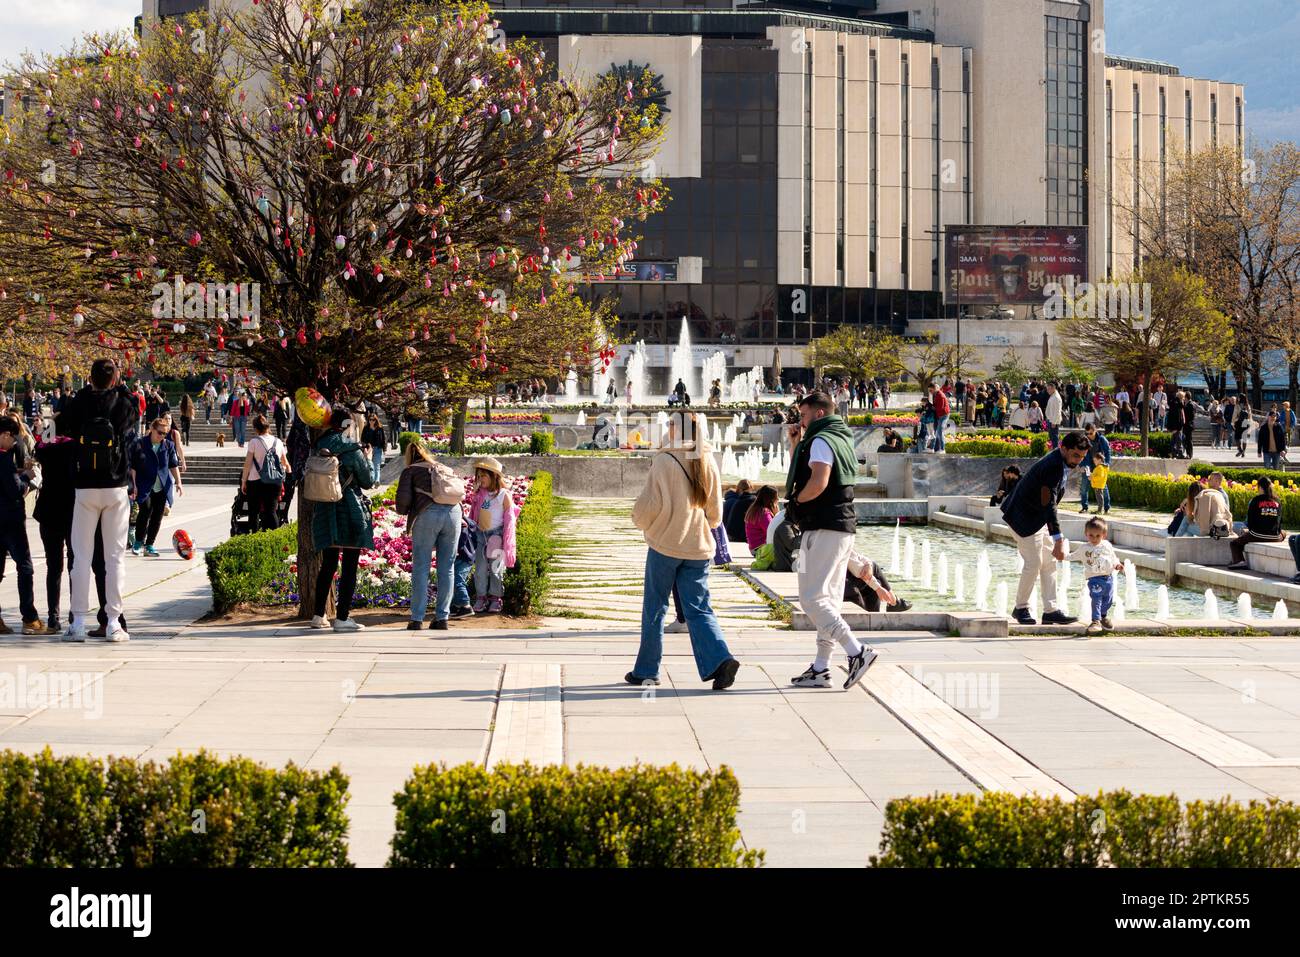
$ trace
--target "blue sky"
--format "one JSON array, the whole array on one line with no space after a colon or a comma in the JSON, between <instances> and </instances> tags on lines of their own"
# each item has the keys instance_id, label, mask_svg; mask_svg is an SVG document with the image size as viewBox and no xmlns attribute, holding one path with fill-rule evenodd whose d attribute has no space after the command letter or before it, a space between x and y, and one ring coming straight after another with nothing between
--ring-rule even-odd
<instances>
[{"instance_id":1,"label":"blue sky","mask_svg":"<svg viewBox=\"0 0 1300 957\"><path fill-rule=\"evenodd\" d=\"M1246 84L1248 134L1263 143L1280 139L1300 142L1300 0L1106 0L1106 49L1113 54L1160 60L1178 65L1185 75Z\"/></svg>"},{"instance_id":2,"label":"blue sky","mask_svg":"<svg viewBox=\"0 0 1300 957\"><path fill-rule=\"evenodd\" d=\"M1166 61L1178 65L1186 75L1245 83L1247 87L1247 120L1249 132L1262 141L1289 139L1300 143L1300 0L1107 0L1107 46L1110 53ZM5 0L0 30L0 63L14 59L25 49L58 49L80 32L93 30L130 29L143 4L138 0ZM958 0L963 3L978 2L995 3L999 0Z\"/></svg>"}]
</instances>

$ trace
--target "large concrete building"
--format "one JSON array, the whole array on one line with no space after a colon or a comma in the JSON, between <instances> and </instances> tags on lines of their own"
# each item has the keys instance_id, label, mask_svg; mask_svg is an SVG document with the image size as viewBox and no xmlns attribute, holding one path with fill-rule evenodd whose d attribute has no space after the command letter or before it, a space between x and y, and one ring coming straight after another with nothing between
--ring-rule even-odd
<instances>
[{"instance_id":1,"label":"large concrete building","mask_svg":"<svg viewBox=\"0 0 1300 957\"><path fill-rule=\"evenodd\" d=\"M1158 169L1175 150L1244 143L1244 93L1241 85L1184 77L1171 65L1117 58L1107 50L1104 0L848 0L840 4L797 0L500 0L493 6L508 35L537 39L560 69L586 75L651 68L668 123L668 136L650 172L667 180L673 199L665 212L645 222L640 257L653 270L636 280L592 287L591 296L615 296L621 336L645 340L651 367L666 367L684 321L703 352L722 350L737 369L769 365L779 344L785 369L802 367L805 343L845 323L875 325L973 346L986 369L1012 348L1033 363L1052 342L1053 325L1032 304L962 303L949 278L944 236L975 226L1060 227L1065 241L1087 247L1086 274L1094 282L1128 274L1141 245L1117 207L1143 169ZM208 0L143 0L145 17L206 9Z\"/></svg>"}]
</instances>

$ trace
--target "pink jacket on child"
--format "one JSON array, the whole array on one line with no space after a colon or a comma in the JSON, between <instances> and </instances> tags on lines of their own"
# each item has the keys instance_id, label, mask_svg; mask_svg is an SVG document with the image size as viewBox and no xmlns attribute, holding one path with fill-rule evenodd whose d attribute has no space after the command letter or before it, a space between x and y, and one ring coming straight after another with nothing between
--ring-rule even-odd
<instances>
[{"instance_id":1,"label":"pink jacket on child","mask_svg":"<svg viewBox=\"0 0 1300 957\"><path fill-rule=\"evenodd\" d=\"M518 511L508 488L501 491L506 494L507 504L503 509L502 544L507 569L516 565L516 518ZM474 529L478 528L478 515L483 503L493 496L500 493L492 493L483 488L473 494L469 514L469 520Z\"/></svg>"}]
</instances>

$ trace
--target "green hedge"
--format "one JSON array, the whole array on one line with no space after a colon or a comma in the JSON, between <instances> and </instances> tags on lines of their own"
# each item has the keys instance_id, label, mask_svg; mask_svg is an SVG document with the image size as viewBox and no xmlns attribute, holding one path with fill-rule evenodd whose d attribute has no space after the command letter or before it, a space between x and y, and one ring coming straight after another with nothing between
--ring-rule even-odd
<instances>
[{"instance_id":1,"label":"green hedge","mask_svg":"<svg viewBox=\"0 0 1300 957\"><path fill-rule=\"evenodd\" d=\"M1013 438L1034 440L1041 439L1041 445L1045 453L1047 446L1047 437L1045 432L1035 432L1023 429L997 429L981 428L975 430L975 435L984 438ZM1149 436L1148 449L1150 455L1157 457L1171 457L1172 437L1169 432L1151 432ZM1113 442L1118 440L1140 442L1140 436L1126 433L1109 433L1106 438ZM1082 429L1069 429L1062 427L1061 434L1071 431L1082 431Z\"/></svg>"},{"instance_id":2,"label":"green hedge","mask_svg":"<svg viewBox=\"0 0 1300 957\"><path fill-rule=\"evenodd\" d=\"M763 852L740 849L736 820L740 790L734 774L725 765L714 772L642 765L613 769L556 765L498 764L491 772L476 764L418 767L394 799L397 810L389 867L663 867L753 867L761 863Z\"/></svg>"},{"instance_id":3,"label":"green hedge","mask_svg":"<svg viewBox=\"0 0 1300 957\"><path fill-rule=\"evenodd\" d=\"M537 471L516 521L516 565L508 570L504 582L504 610L510 615L526 615L541 611L549 585L548 571L554 554L553 523L554 508L553 477L548 471Z\"/></svg>"},{"instance_id":4,"label":"green hedge","mask_svg":"<svg viewBox=\"0 0 1300 957\"><path fill-rule=\"evenodd\" d=\"M1227 798L1214 802L1193 801L1181 806L1177 796L1135 795L1123 790L1065 800L1059 797L1021 796L1000 792L901 798L887 803L880 855L871 857L875 867L972 867L995 868L1094 867L1171 868L1300 867L1300 806L1275 799L1242 805Z\"/></svg>"},{"instance_id":5,"label":"green hedge","mask_svg":"<svg viewBox=\"0 0 1300 957\"><path fill-rule=\"evenodd\" d=\"M1205 476L1215 472L1221 473L1230 482L1256 483L1265 476L1275 483L1286 485L1294 485L1300 477L1298 473L1288 473L1282 470L1259 468L1230 468L1199 461L1191 461L1187 467L1189 474L1197 476Z\"/></svg>"},{"instance_id":6,"label":"green hedge","mask_svg":"<svg viewBox=\"0 0 1300 957\"><path fill-rule=\"evenodd\" d=\"M413 441L422 442L423 440L421 433L409 431L403 431L399 433L398 441L400 454L404 456L408 445Z\"/></svg>"},{"instance_id":7,"label":"green hedge","mask_svg":"<svg viewBox=\"0 0 1300 957\"><path fill-rule=\"evenodd\" d=\"M285 573L285 558L297 552L297 522L291 522L277 529L232 537L204 554L212 591L214 612L221 614L241 603L265 603L272 581Z\"/></svg>"},{"instance_id":8,"label":"green hedge","mask_svg":"<svg viewBox=\"0 0 1300 957\"><path fill-rule=\"evenodd\" d=\"M207 752L170 758L166 765L126 758L55 757L48 748L38 756L0 751L0 867L347 867L347 778L337 767L325 772L302 770L291 763L282 769L270 769L245 758L222 760Z\"/></svg>"},{"instance_id":9,"label":"green hedge","mask_svg":"<svg viewBox=\"0 0 1300 957\"><path fill-rule=\"evenodd\" d=\"M541 455L553 453L555 445L554 436L553 432L535 431L531 434L530 441L530 454L535 455Z\"/></svg>"},{"instance_id":10,"label":"green hedge","mask_svg":"<svg viewBox=\"0 0 1300 957\"><path fill-rule=\"evenodd\" d=\"M1026 445L992 439L970 439L960 438L945 441L946 454L955 454L986 457L1021 458L1040 457L1046 454L1046 448L1036 448L1036 444ZM1042 443L1045 447L1045 438Z\"/></svg>"}]
</instances>

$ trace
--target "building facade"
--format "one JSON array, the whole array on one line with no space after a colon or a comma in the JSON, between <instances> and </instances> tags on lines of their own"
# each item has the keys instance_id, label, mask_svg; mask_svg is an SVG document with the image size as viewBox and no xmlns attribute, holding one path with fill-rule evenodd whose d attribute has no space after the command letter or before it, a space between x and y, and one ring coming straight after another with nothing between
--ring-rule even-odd
<instances>
[{"instance_id":1,"label":"building facade","mask_svg":"<svg viewBox=\"0 0 1300 957\"><path fill-rule=\"evenodd\" d=\"M1055 347L1054 326L1036 306L960 305L945 282L944 236L968 226L1061 226L1087 243L1087 271L1092 282L1124 278L1141 255L1141 240L1120 209L1139 176L1162 169L1174 150L1244 143L1244 90L1240 85L1181 76L1174 66L1107 55L1104 0L850 0L844 3L786 0L498 0L493 9L508 37L535 39L560 71L584 76L651 71L668 126L667 139L646 174L664 179L672 197L665 211L644 222L639 256L655 278L589 286L586 295L612 298L620 339L647 343L652 366L663 362L685 327L693 344L724 353L736 370L772 365L776 346L787 371L802 368L806 343L844 323L881 326L912 337L927 334L973 347L980 365L989 370L1011 348L1032 364ZM172 16L207 7L209 0L144 0L144 16Z\"/></svg>"}]
</instances>

